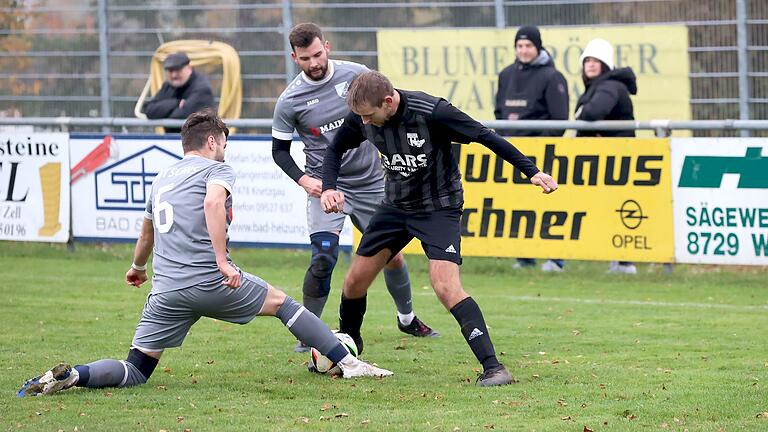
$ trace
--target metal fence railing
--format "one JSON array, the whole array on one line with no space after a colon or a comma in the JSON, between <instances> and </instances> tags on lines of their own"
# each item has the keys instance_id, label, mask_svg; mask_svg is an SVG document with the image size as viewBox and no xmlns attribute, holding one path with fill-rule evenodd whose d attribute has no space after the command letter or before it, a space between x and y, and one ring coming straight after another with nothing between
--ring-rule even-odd
<instances>
[{"instance_id":1,"label":"metal fence railing","mask_svg":"<svg viewBox=\"0 0 768 432\"><path fill-rule=\"evenodd\" d=\"M768 119L768 2L761 0L608 0L436 1L361 2L350 0L322 1L265 0L261 1L231 0L226 3L203 0L90 0L85 3L55 0L11 0L0 7L0 109L0 116L57 117L129 117L148 74L150 57L158 45L171 39L194 38L222 40L234 46L241 55L244 93L243 118L270 118L277 97L295 72L286 47L285 32L296 22L313 21L323 26L335 47L334 56L377 67L376 31L381 28L500 28L531 24L554 26L676 23L688 26L692 119ZM208 71L215 86L220 80L220 73L213 69Z\"/></svg>"},{"instance_id":2,"label":"metal fence railing","mask_svg":"<svg viewBox=\"0 0 768 432\"><path fill-rule=\"evenodd\" d=\"M576 120L555 121L525 120L512 121L506 120L486 120L481 122L488 127L509 130L646 130L653 131L657 137L665 137L670 135L672 131L684 130L691 131L768 131L768 120L700 120L680 121L662 120L640 121L596 121L592 122ZM0 118L0 129L4 126L21 126L44 127L48 130L57 130L66 131L70 128L88 128L95 130L106 127L118 131L122 128L141 128L145 131L151 131L156 127L181 127L184 120L148 120L129 117L117 118L73 117L26 117L24 118ZM268 134L272 124L272 118L260 119L228 119L224 122L230 127L241 128ZM572 135L566 132L566 136Z\"/></svg>"}]
</instances>

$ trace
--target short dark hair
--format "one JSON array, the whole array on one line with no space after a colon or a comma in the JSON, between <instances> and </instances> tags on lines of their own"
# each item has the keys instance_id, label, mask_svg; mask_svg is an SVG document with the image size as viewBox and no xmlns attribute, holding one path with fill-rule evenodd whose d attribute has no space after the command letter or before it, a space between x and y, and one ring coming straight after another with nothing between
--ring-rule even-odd
<instances>
[{"instance_id":1,"label":"short dark hair","mask_svg":"<svg viewBox=\"0 0 768 432\"><path fill-rule=\"evenodd\" d=\"M229 130L213 108L206 108L190 115L185 122L181 129L182 146L185 153L187 152L201 149L209 136L216 138L222 133L228 138Z\"/></svg>"},{"instance_id":2,"label":"short dark hair","mask_svg":"<svg viewBox=\"0 0 768 432\"><path fill-rule=\"evenodd\" d=\"M302 48L306 48L314 42L315 38L319 38L321 42L324 41L323 33L319 26L313 23L302 23L295 26L291 31L289 37L289 41L293 50L295 51L296 47Z\"/></svg>"},{"instance_id":3,"label":"short dark hair","mask_svg":"<svg viewBox=\"0 0 768 432\"><path fill-rule=\"evenodd\" d=\"M375 70L371 70L358 75L352 82L348 90L347 97L347 103L350 108L354 108L366 103L373 107L379 107L383 104L385 97L394 95L394 90L393 86L387 77Z\"/></svg>"}]
</instances>

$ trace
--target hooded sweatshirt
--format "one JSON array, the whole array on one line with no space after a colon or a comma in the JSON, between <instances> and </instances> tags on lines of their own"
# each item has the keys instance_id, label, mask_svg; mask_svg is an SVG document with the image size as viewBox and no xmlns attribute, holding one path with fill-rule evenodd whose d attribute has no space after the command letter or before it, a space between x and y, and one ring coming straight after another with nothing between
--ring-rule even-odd
<instances>
[{"instance_id":1,"label":"hooded sweatshirt","mask_svg":"<svg viewBox=\"0 0 768 432\"><path fill-rule=\"evenodd\" d=\"M577 101L575 119L580 120L590 121L605 120L634 120L633 105L629 95L637 95L637 86L636 77L632 69L628 67L610 70L591 80L585 80L585 91ZM628 137L635 137L635 130L595 131L579 130L577 136Z\"/></svg>"},{"instance_id":2,"label":"hooded sweatshirt","mask_svg":"<svg viewBox=\"0 0 768 432\"><path fill-rule=\"evenodd\" d=\"M501 71L499 75L494 114L496 119L507 120L568 120L569 104L567 83L563 75L555 69L553 60L543 48L536 59L529 63L523 63L518 60ZM562 136L565 130L501 130L500 133L510 136Z\"/></svg>"}]
</instances>

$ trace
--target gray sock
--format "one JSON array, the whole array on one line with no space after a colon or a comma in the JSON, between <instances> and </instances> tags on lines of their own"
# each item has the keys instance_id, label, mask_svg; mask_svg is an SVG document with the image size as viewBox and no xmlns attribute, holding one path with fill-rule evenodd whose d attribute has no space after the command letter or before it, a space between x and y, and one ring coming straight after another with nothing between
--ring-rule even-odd
<instances>
[{"instance_id":1,"label":"gray sock","mask_svg":"<svg viewBox=\"0 0 768 432\"><path fill-rule=\"evenodd\" d=\"M132 364L128 362L111 359L103 359L88 364L75 366L80 374L80 381L75 385L81 387L94 388L117 387L126 387L144 384L147 380L141 372Z\"/></svg>"},{"instance_id":2,"label":"gray sock","mask_svg":"<svg viewBox=\"0 0 768 432\"><path fill-rule=\"evenodd\" d=\"M335 359L328 353L341 349L345 355L346 351L324 322L319 319L316 315L309 313L307 309L287 295L285 301L278 310L276 315L281 321L295 337L306 345L315 348L335 362L341 359Z\"/></svg>"},{"instance_id":3,"label":"gray sock","mask_svg":"<svg viewBox=\"0 0 768 432\"><path fill-rule=\"evenodd\" d=\"M303 296L303 303L305 307L317 317L321 317L325 305L328 299L328 295L321 297L312 297L305 294Z\"/></svg>"},{"instance_id":4,"label":"gray sock","mask_svg":"<svg viewBox=\"0 0 768 432\"><path fill-rule=\"evenodd\" d=\"M408 314L413 311L412 302L412 293L409 275L406 264L402 268L396 269L384 269L384 276L386 285L389 292L395 303L398 312L402 314Z\"/></svg>"}]
</instances>

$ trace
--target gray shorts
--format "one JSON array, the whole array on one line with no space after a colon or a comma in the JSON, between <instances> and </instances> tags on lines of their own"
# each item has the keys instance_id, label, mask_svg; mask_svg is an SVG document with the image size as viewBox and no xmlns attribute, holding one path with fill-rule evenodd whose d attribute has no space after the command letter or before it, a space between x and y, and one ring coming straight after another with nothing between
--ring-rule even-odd
<instances>
[{"instance_id":1,"label":"gray shorts","mask_svg":"<svg viewBox=\"0 0 768 432\"><path fill-rule=\"evenodd\" d=\"M202 289L194 287L168 292L152 293L148 296L132 342L132 347L148 351L161 351L166 348L177 347L181 345L192 325L203 316L238 324L245 324L251 321L261 310L267 295L268 286L265 281L249 273L242 272L241 287L234 289L221 285L211 289Z\"/></svg>"},{"instance_id":2,"label":"gray shorts","mask_svg":"<svg viewBox=\"0 0 768 432\"><path fill-rule=\"evenodd\" d=\"M369 224L371 218L382 202L384 198L384 191L383 187L379 189L367 191L356 190L352 192L346 189L340 188L338 189L344 193L345 201L344 213L325 213L322 208L319 198L308 197L307 212L307 222L310 235L319 232L340 232L343 227L346 215L349 215L353 223L357 229L363 232Z\"/></svg>"}]
</instances>

